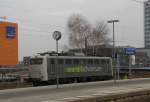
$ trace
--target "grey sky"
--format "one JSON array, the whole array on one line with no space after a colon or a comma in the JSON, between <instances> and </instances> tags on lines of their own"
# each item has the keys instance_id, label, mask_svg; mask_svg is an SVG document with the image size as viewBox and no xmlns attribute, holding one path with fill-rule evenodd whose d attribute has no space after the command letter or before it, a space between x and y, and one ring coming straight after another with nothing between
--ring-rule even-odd
<instances>
[{"instance_id":1,"label":"grey sky","mask_svg":"<svg viewBox=\"0 0 150 102\"><path fill-rule=\"evenodd\" d=\"M121 22L115 24L115 37L117 42L115 43L118 45L129 45L137 47L143 47L144 45L143 22L143 5L139 3L135 2L131 0L0 0L0 16L6 16L8 17L8 21L11 21L18 22L19 26L19 52L20 58L21 60L22 56L26 56L34 54L39 52L50 51L55 50L55 42L52 38L52 33L54 30L58 30L62 31L63 37L60 41L60 46L63 46L66 42L67 44L66 24L67 20L70 15L74 13L78 13L81 14L93 24L97 21L101 21L102 20L106 22L111 19L119 19L120 21ZM108 24L110 28L110 37L112 37L112 25Z\"/></svg>"}]
</instances>

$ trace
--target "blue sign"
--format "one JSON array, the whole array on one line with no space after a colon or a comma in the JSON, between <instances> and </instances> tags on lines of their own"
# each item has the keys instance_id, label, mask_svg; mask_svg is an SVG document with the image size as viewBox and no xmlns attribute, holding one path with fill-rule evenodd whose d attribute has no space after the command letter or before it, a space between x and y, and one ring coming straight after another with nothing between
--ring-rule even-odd
<instances>
[{"instance_id":1,"label":"blue sign","mask_svg":"<svg viewBox=\"0 0 150 102\"><path fill-rule=\"evenodd\" d=\"M6 33L8 38L14 38L16 34L16 28L12 26L7 26L6 29Z\"/></svg>"},{"instance_id":2,"label":"blue sign","mask_svg":"<svg viewBox=\"0 0 150 102\"><path fill-rule=\"evenodd\" d=\"M134 55L136 52L136 48L124 48L124 53L127 55Z\"/></svg>"}]
</instances>

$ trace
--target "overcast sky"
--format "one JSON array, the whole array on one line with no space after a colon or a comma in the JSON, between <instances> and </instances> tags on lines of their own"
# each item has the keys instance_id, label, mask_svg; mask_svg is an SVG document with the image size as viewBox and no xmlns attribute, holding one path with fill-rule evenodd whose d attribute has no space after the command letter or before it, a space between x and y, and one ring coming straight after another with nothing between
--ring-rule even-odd
<instances>
[{"instance_id":1,"label":"overcast sky","mask_svg":"<svg viewBox=\"0 0 150 102\"><path fill-rule=\"evenodd\" d=\"M0 0L0 16L7 16L9 22L10 21L17 22L19 26L19 57L21 60L23 56L28 56L39 52L50 51L55 50L55 42L52 37L52 32L56 30L60 30L62 33L62 38L59 43L60 43L60 47L61 49L64 44L67 44L67 40L66 23L70 15L77 13L82 15L93 24L97 21L104 21L107 23L108 20L115 19L119 19L120 21L121 22L115 24L115 35L116 45L129 45L137 47L143 47L144 45L143 22L143 5L142 3L138 3L131 0ZM110 28L110 34L109 36L111 39L112 35L112 24L108 24Z\"/></svg>"}]
</instances>

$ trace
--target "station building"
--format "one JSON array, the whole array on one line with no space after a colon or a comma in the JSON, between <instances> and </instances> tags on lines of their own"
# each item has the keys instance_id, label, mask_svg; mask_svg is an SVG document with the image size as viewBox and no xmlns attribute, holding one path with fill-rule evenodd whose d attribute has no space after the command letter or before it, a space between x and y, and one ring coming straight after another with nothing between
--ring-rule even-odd
<instances>
[{"instance_id":1,"label":"station building","mask_svg":"<svg viewBox=\"0 0 150 102\"><path fill-rule=\"evenodd\" d=\"M0 22L0 66L13 66L18 64L18 24L16 23L1 21Z\"/></svg>"}]
</instances>

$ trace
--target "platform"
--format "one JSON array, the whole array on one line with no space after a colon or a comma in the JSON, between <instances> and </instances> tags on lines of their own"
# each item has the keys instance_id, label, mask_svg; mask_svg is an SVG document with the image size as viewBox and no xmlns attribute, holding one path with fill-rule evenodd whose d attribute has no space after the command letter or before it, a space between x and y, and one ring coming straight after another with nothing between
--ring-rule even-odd
<instances>
[{"instance_id":1,"label":"platform","mask_svg":"<svg viewBox=\"0 0 150 102\"><path fill-rule=\"evenodd\" d=\"M108 95L125 93L137 91L148 90L150 90L150 79L133 79L131 80L125 80L117 81L117 84L114 84L114 81L97 82L87 83L79 83L64 85L59 86L59 89L56 89L56 85L50 86L39 87L35 87L18 89L0 90L0 102L70 102L73 100L81 99L86 98L98 96L108 96Z\"/></svg>"}]
</instances>

